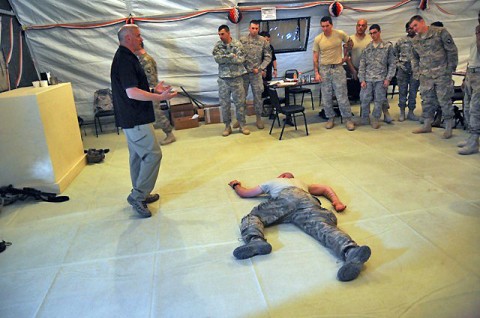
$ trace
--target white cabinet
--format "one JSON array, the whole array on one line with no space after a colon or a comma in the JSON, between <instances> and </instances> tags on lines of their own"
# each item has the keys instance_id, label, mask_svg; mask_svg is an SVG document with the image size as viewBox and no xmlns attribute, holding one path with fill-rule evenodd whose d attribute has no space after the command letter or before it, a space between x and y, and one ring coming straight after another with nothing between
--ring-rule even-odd
<instances>
[{"instance_id":1,"label":"white cabinet","mask_svg":"<svg viewBox=\"0 0 480 318\"><path fill-rule=\"evenodd\" d=\"M63 192L86 164L73 96L71 83L63 83L51 86L37 88L31 87L20 88L0 94L0 186L12 185L17 188L32 187L43 191L59 193Z\"/></svg>"}]
</instances>

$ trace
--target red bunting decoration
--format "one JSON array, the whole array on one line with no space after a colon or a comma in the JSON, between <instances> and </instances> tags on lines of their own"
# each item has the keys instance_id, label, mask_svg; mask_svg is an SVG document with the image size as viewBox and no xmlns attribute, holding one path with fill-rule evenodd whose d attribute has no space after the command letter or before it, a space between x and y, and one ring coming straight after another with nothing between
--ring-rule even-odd
<instances>
[{"instance_id":1,"label":"red bunting decoration","mask_svg":"<svg viewBox=\"0 0 480 318\"><path fill-rule=\"evenodd\" d=\"M229 21L235 24L237 24L241 21L242 17L242 14L238 8L239 7L233 7L235 8L231 8L228 13L228 17Z\"/></svg>"},{"instance_id":2,"label":"red bunting decoration","mask_svg":"<svg viewBox=\"0 0 480 318\"><path fill-rule=\"evenodd\" d=\"M329 6L329 12L331 16L336 17L340 16L340 15L343 11L344 7L343 6L340 2L336 1L333 1Z\"/></svg>"},{"instance_id":3,"label":"red bunting decoration","mask_svg":"<svg viewBox=\"0 0 480 318\"><path fill-rule=\"evenodd\" d=\"M430 9L429 8L429 1L427 0L421 0L418 8L422 10Z\"/></svg>"}]
</instances>

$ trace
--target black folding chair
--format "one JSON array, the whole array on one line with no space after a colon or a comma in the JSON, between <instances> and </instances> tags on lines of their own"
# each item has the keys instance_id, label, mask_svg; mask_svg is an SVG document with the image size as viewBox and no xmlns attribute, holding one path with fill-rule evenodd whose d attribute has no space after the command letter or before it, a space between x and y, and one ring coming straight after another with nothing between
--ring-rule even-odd
<instances>
[{"instance_id":1,"label":"black folding chair","mask_svg":"<svg viewBox=\"0 0 480 318\"><path fill-rule=\"evenodd\" d=\"M302 94L301 104L303 107L304 98L305 94L310 94L312 105L312 111L314 108L314 102L312 90L309 88L303 87L299 86L301 87L293 87L289 89L289 94L292 94L294 99L294 104L296 104L296 101L295 96L298 94ZM296 69L286 70L284 78L287 79L299 78L299 73ZM288 98L288 96L285 97Z\"/></svg>"},{"instance_id":2,"label":"black folding chair","mask_svg":"<svg viewBox=\"0 0 480 318\"><path fill-rule=\"evenodd\" d=\"M296 131L297 129L296 116L302 113L303 117L306 131L306 135L308 135L308 128L305 113L305 107L298 105L292 105L281 107L277 92L275 88L269 87L268 92L270 97L271 103L274 108L275 112L275 116L272 123L269 134L271 134L276 120L280 128L280 122L279 115L282 114L286 116L290 116L292 117L294 125ZM285 127L287 121L284 119L281 133L279 139L280 141L282 138Z\"/></svg>"},{"instance_id":3,"label":"black folding chair","mask_svg":"<svg viewBox=\"0 0 480 318\"><path fill-rule=\"evenodd\" d=\"M464 91L461 85L459 86L454 86L454 93L451 98L454 112L454 124L453 128L456 128L458 124L462 124L464 131L468 125L469 124L465 122L464 111Z\"/></svg>"}]
</instances>

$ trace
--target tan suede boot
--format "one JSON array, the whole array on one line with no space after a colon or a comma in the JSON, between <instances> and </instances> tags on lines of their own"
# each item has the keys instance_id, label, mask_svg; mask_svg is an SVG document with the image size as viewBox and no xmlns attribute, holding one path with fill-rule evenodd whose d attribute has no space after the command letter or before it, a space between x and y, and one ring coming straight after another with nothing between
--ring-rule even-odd
<instances>
[{"instance_id":1,"label":"tan suede boot","mask_svg":"<svg viewBox=\"0 0 480 318\"><path fill-rule=\"evenodd\" d=\"M232 129L230 125L226 126L222 134L222 136L227 137L225 136L229 136L232 132Z\"/></svg>"},{"instance_id":2,"label":"tan suede boot","mask_svg":"<svg viewBox=\"0 0 480 318\"><path fill-rule=\"evenodd\" d=\"M261 120L261 116L257 115L256 118L256 125L258 129L264 129L264 124L262 118Z\"/></svg>"},{"instance_id":3,"label":"tan suede boot","mask_svg":"<svg viewBox=\"0 0 480 318\"><path fill-rule=\"evenodd\" d=\"M407 115L407 119L411 121L417 121L420 119L415 115L413 110L409 110Z\"/></svg>"},{"instance_id":4,"label":"tan suede boot","mask_svg":"<svg viewBox=\"0 0 480 318\"><path fill-rule=\"evenodd\" d=\"M405 107L400 107L400 112L399 119L397 119L401 122L403 122L405 119Z\"/></svg>"},{"instance_id":5,"label":"tan suede boot","mask_svg":"<svg viewBox=\"0 0 480 318\"><path fill-rule=\"evenodd\" d=\"M388 124L390 124L394 121L393 120L389 112L388 103L386 106L385 104L382 108L384 116L384 122Z\"/></svg>"},{"instance_id":6,"label":"tan suede boot","mask_svg":"<svg viewBox=\"0 0 480 318\"><path fill-rule=\"evenodd\" d=\"M374 129L379 129L380 127L380 125L378 119L374 117L372 117L370 121L371 127Z\"/></svg>"},{"instance_id":7,"label":"tan suede boot","mask_svg":"<svg viewBox=\"0 0 480 318\"><path fill-rule=\"evenodd\" d=\"M326 129L332 129L334 126L334 118L330 118L327 122L325 126Z\"/></svg>"},{"instance_id":8,"label":"tan suede boot","mask_svg":"<svg viewBox=\"0 0 480 318\"><path fill-rule=\"evenodd\" d=\"M249 135L250 134L250 130L246 127L244 126L240 126L239 131L245 135Z\"/></svg>"},{"instance_id":9,"label":"tan suede boot","mask_svg":"<svg viewBox=\"0 0 480 318\"><path fill-rule=\"evenodd\" d=\"M461 155L468 155L476 153L480 152L479 151L479 134L471 134L471 138L469 138L466 145L458 150L458 153Z\"/></svg>"},{"instance_id":10,"label":"tan suede boot","mask_svg":"<svg viewBox=\"0 0 480 318\"><path fill-rule=\"evenodd\" d=\"M176 141L176 139L172 132L169 133L168 132L164 140L161 140L160 143L162 145L166 145L172 143Z\"/></svg>"},{"instance_id":11,"label":"tan suede boot","mask_svg":"<svg viewBox=\"0 0 480 318\"><path fill-rule=\"evenodd\" d=\"M472 141L469 140L473 138L474 138L475 134L470 134L466 139L457 143L457 147L461 147L460 148L465 146Z\"/></svg>"},{"instance_id":12,"label":"tan suede boot","mask_svg":"<svg viewBox=\"0 0 480 318\"><path fill-rule=\"evenodd\" d=\"M452 137L453 133L452 134L453 123L453 119L448 119L450 120L445 120L445 129L444 133L442 137L444 139L448 139Z\"/></svg>"},{"instance_id":13,"label":"tan suede boot","mask_svg":"<svg viewBox=\"0 0 480 318\"><path fill-rule=\"evenodd\" d=\"M416 129L411 132L415 134L426 133L430 133L432 132L432 128L431 125L433 121L433 118L426 118L423 123L422 127Z\"/></svg>"},{"instance_id":14,"label":"tan suede boot","mask_svg":"<svg viewBox=\"0 0 480 318\"><path fill-rule=\"evenodd\" d=\"M345 125L348 131L354 131L355 129L355 125L353 121L351 120L347 120L346 124Z\"/></svg>"}]
</instances>

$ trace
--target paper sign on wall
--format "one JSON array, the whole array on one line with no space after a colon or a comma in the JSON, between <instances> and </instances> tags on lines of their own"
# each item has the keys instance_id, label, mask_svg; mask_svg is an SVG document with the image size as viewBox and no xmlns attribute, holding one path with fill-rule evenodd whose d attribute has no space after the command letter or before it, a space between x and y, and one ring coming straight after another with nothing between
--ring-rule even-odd
<instances>
[{"instance_id":1,"label":"paper sign on wall","mask_svg":"<svg viewBox=\"0 0 480 318\"><path fill-rule=\"evenodd\" d=\"M262 20L276 20L276 7L262 7L261 10L261 14Z\"/></svg>"}]
</instances>

